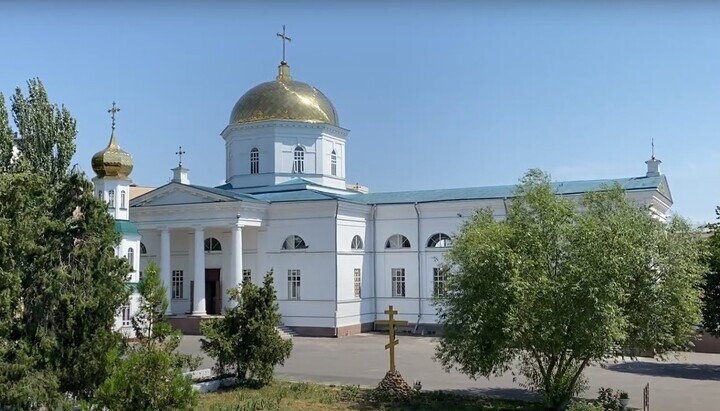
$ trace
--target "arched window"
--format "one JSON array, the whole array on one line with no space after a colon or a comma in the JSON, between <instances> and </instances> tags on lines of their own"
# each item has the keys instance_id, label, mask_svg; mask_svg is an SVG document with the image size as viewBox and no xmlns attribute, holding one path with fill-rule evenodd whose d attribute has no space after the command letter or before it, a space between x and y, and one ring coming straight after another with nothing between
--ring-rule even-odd
<instances>
[{"instance_id":1,"label":"arched window","mask_svg":"<svg viewBox=\"0 0 720 411\"><path fill-rule=\"evenodd\" d=\"M295 173L304 173L304 156L305 150L301 146L297 146L294 150L294 154L293 171Z\"/></svg>"},{"instance_id":2,"label":"arched window","mask_svg":"<svg viewBox=\"0 0 720 411\"><path fill-rule=\"evenodd\" d=\"M147 255L147 250L145 245L141 241L140 246L140 255Z\"/></svg>"},{"instance_id":3,"label":"arched window","mask_svg":"<svg viewBox=\"0 0 720 411\"><path fill-rule=\"evenodd\" d=\"M294 235L289 235L285 240L282 245L282 250L289 250L304 249L308 248L304 240L300 236Z\"/></svg>"},{"instance_id":4,"label":"arched window","mask_svg":"<svg viewBox=\"0 0 720 411\"><path fill-rule=\"evenodd\" d=\"M110 208L114 208L115 206L115 196L114 198L115 193L114 190L109 190L108 193L109 198L108 205Z\"/></svg>"},{"instance_id":5,"label":"arched window","mask_svg":"<svg viewBox=\"0 0 720 411\"><path fill-rule=\"evenodd\" d=\"M120 199L120 208L122 209L126 208L126 193L123 189L121 192Z\"/></svg>"},{"instance_id":6,"label":"arched window","mask_svg":"<svg viewBox=\"0 0 720 411\"><path fill-rule=\"evenodd\" d=\"M442 233L436 233L429 238L427 242L427 248L447 248L452 245L452 241L450 237L446 234Z\"/></svg>"},{"instance_id":7,"label":"arched window","mask_svg":"<svg viewBox=\"0 0 720 411\"><path fill-rule=\"evenodd\" d=\"M257 148L253 148L250 152L250 173L253 174L258 174L259 172L259 151Z\"/></svg>"},{"instance_id":8,"label":"arched window","mask_svg":"<svg viewBox=\"0 0 720 411\"><path fill-rule=\"evenodd\" d=\"M363 243L362 239L359 235L355 235L352 239L351 244L351 249L354 250L362 250L363 248Z\"/></svg>"},{"instance_id":9,"label":"arched window","mask_svg":"<svg viewBox=\"0 0 720 411\"><path fill-rule=\"evenodd\" d=\"M411 246L410 242L406 236L399 234L394 234L388 238L385 244L385 249L391 249L410 248Z\"/></svg>"},{"instance_id":10,"label":"arched window","mask_svg":"<svg viewBox=\"0 0 720 411\"><path fill-rule=\"evenodd\" d=\"M337 155L335 150L334 149L331 153L331 175L336 176L337 174Z\"/></svg>"},{"instance_id":11,"label":"arched window","mask_svg":"<svg viewBox=\"0 0 720 411\"><path fill-rule=\"evenodd\" d=\"M102 200L104 196L103 197L103 192L102 190L98 190L98 198Z\"/></svg>"},{"instance_id":12,"label":"arched window","mask_svg":"<svg viewBox=\"0 0 720 411\"><path fill-rule=\"evenodd\" d=\"M222 247L220 241L215 238L211 237L204 240L204 251L207 253L219 253L222 251Z\"/></svg>"},{"instance_id":13,"label":"arched window","mask_svg":"<svg viewBox=\"0 0 720 411\"><path fill-rule=\"evenodd\" d=\"M127 257L128 261L131 266L131 272L133 272L135 271L134 266L134 249L131 247L129 247L127 253Z\"/></svg>"}]
</instances>

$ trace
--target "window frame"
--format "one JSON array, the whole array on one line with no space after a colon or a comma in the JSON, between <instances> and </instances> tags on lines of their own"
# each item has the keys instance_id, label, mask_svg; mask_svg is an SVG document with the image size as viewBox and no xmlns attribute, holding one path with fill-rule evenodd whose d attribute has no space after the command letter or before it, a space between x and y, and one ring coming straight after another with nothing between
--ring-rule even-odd
<instances>
[{"instance_id":1,"label":"window frame","mask_svg":"<svg viewBox=\"0 0 720 411\"><path fill-rule=\"evenodd\" d=\"M171 278L171 300L180 300L184 299L184 270L173 270Z\"/></svg>"},{"instance_id":2,"label":"window frame","mask_svg":"<svg viewBox=\"0 0 720 411\"><path fill-rule=\"evenodd\" d=\"M331 153L331 175L333 176L337 176L337 155L335 150L333 149Z\"/></svg>"},{"instance_id":3,"label":"window frame","mask_svg":"<svg viewBox=\"0 0 720 411\"><path fill-rule=\"evenodd\" d=\"M125 210L127 209L126 204L126 194L125 190L121 190L120 193L120 209Z\"/></svg>"},{"instance_id":4,"label":"window frame","mask_svg":"<svg viewBox=\"0 0 720 411\"><path fill-rule=\"evenodd\" d=\"M309 248L307 244L303 238L298 235L292 234L285 238L281 247L281 250L285 251L302 250Z\"/></svg>"},{"instance_id":5,"label":"window frame","mask_svg":"<svg viewBox=\"0 0 720 411\"><path fill-rule=\"evenodd\" d=\"M357 251L364 250L364 243L361 236L360 235L356 235L352 238L351 243L351 250L355 250Z\"/></svg>"},{"instance_id":6,"label":"window frame","mask_svg":"<svg viewBox=\"0 0 720 411\"><path fill-rule=\"evenodd\" d=\"M406 297L406 281L405 268L391 268L391 278L392 298L402 298Z\"/></svg>"},{"instance_id":7,"label":"window frame","mask_svg":"<svg viewBox=\"0 0 720 411\"><path fill-rule=\"evenodd\" d=\"M301 146L297 145L293 151L293 173L304 174L304 159L305 149Z\"/></svg>"},{"instance_id":8,"label":"window frame","mask_svg":"<svg viewBox=\"0 0 720 411\"><path fill-rule=\"evenodd\" d=\"M354 297L357 298L362 298L362 292L361 294L362 286L362 272L361 268L355 268L353 272L353 283Z\"/></svg>"},{"instance_id":9,"label":"window frame","mask_svg":"<svg viewBox=\"0 0 720 411\"><path fill-rule=\"evenodd\" d=\"M252 270L250 269L243 269L242 272L242 282L243 284L247 282L250 283L252 282Z\"/></svg>"},{"instance_id":10,"label":"window frame","mask_svg":"<svg viewBox=\"0 0 720 411\"><path fill-rule=\"evenodd\" d=\"M433 298L440 298L444 297L447 293L447 272L440 267L433 267Z\"/></svg>"},{"instance_id":11,"label":"window frame","mask_svg":"<svg viewBox=\"0 0 720 411\"><path fill-rule=\"evenodd\" d=\"M411 248L411 244L409 239L405 236L401 234L394 234L387 238L385 245L385 249L400 249Z\"/></svg>"},{"instance_id":12,"label":"window frame","mask_svg":"<svg viewBox=\"0 0 720 411\"><path fill-rule=\"evenodd\" d=\"M259 174L259 150L257 147L253 147L250 151L250 174Z\"/></svg>"},{"instance_id":13,"label":"window frame","mask_svg":"<svg viewBox=\"0 0 720 411\"><path fill-rule=\"evenodd\" d=\"M288 269L288 300L301 300L301 269Z\"/></svg>"},{"instance_id":14,"label":"window frame","mask_svg":"<svg viewBox=\"0 0 720 411\"><path fill-rule=\"evenodd\" d=\"M209 237L204 240L204 246L203 244L205 254L221 254L223 250L222 249L222 245L220 241L215 237Z\"/></svg>"},{"instance_id":15,"label":"window frame","mask_svg":"<svg viewBox=\"0 0 720 411\"><path fill-rule=\"evenodd\" d=\"M136 271L135 269L134 262L134 249L133 247L129 247L127 251L126 257L131 267L130 273L131 272L132 273Z\"/></svg>"},{"instance_id":16,"label":"window frame","mask_svg":"<svg viewBox=\"0 0 720 411\"><path fill-rule=\"evenodd\" d=\"M111 208L115 208L115 191L113 190L109 190L108 193L108 207Z\"/></svg>"},{"instance_id":17,"label":"window frame","mask_svg":"<svg viewBox=\"0 0 720 411\"><path fill-rule=\"evenodd\" d=\"M124 328L129 327L132 325L131 316L131 308L130 303L131 302L127 301L120 306L121 327Z\"/></svg>"},{"instance_id":18,"label":"window frame","mask_svg":"<svg viewBox=\"0 0 720 411\"><path fill-rule=\"evenodd\" d=\"M436 233L429 237L426 243L426 248L450 248L452 245L452 238L448 235L444 233L440 232L441 233Z\"/></svg>"}]
</instances>

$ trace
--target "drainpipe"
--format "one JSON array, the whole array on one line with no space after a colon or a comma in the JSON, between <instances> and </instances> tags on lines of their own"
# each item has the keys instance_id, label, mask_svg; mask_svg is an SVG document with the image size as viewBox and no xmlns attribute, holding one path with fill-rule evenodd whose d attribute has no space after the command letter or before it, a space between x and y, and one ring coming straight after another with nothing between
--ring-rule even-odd
<instances>
[{"instance_id":1,"label":"drainpipe","mask_svg":"<svg viewBox=\"0 0 720 411\"><path fill-rule=\"evenodd\" d=\"M418 273L418 315L413 333L417 333L422 313L421 281L421 247L420 224L420 216L417 202L414 202L414 208L416 213L417 219L417 251Z\"/></svg>"},{"instance_id":2,"label":"drainpipe","mask_svg":"<svg viewBox=\"0 0 720 411\"><path fill-rule=\"evenodd\" d=\"M338 336L337 323L337 309L339 301L338 290L338 230L338 218L339 200L336 200L336 206L334 220L335 227L334 228L334 245L335 251L334 255L335 263L335 273L334 277L335 297L335 304L334 325L334 336L337 337Z\"/></svg>"},{"instance_id":3,"label":"drainpipe","mask_svg":"<svg viewBox=\"0 0 720 411\"><path fill-rule=\"evenodd\" d=\"M374 304L373 305L374 321L378 321L377 298L377 273L376 256L377 252L376 247L376 215L377 205L375 204L373 205L372 222L372 258L373 280L373 286L374 290L373 297Z\"/></svg>"}]
</instances>

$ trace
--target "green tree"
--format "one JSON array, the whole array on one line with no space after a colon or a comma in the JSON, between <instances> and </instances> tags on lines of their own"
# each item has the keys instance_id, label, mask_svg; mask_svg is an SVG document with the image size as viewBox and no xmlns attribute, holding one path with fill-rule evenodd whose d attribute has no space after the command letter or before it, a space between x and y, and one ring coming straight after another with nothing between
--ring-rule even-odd
<instances>
[{"instance_id":1,"label":"green tree","mask_svg":"<svg viewBox=\"0 0 720 411\"><path fill-rule=\"evenodd\" d=\"M720 234L720 223L709 224L711 231L711 236L706 240L706 244L708 252L706 256L706 262L708 266L704 284L703 305L703 328L712 335L720 338ZM716 207L716 214L720 221L720 207Z\"/></svg>"},{"instance_id":2,"label":"green tree","mask_svg":"<svg viewBox=\"0 0 720 411\"><path fill-rule=\"evenodd\" d=\"M76 150L75 139L77 132L75 120L64 106L58 106L50 103L47 93L41 81L36 78L27 82L28 91L27 96L23 94L22 90L18 87L11 99L14 122L20 137L17 141L19 152L19 166L24 169L30 170L48 177L52 183L61 181L66 175Z\"/></svg>"},{"instance_id":3,"label":"green tree","mask_svg":"<svg viewBox=\"0 0 720 411\"><path fill-rule=\"evenodd\" d=\"M146 268L145 276L138 285L140 299L139 310L131 320L138 340L123 357L115 356L111 373L97 391L95 403L113 411L127 411L144 410L153 411L176 410L192 410L198 403L198 394L192 387L192 382L182 374L184 368L194 369L198 364L199 359L176 352L181 338L180 333L172 327L165 316L168 303L164 286L161 281L156 264L152 263Z\"/></svg>"},{"instance_id":4,"label":"green tree","mask_svg":"<svg viewBox=\"0 0 720 411\"><path fill-rule=\"evenodd\" d=\"M13 148L14 134L10 126L7 108L6 108L4 95L0 92L0 173L6 173L11 171L11 163L13 156Z\"/></svg>"},{"instance_id":5,"label":"green tree","mask_svg":"<svg viewBox=\"0 0 720 411\"><path fill-rule=\"evenodd\" d=\"M66 392L82 397L90 395L103 375L107 365L106 354L120 343L119 335L113 331L117 308L128 298L125 282L129 266L115 255L114 246L119 242L113 220L107 212L106 206L94 196L92 186L82 174L71 174L61 184L53 187L45 176L24 172L0 175L0 287L3 291L0 301L0 340L8 342L0 358L0 375L6 370L19 369L13 365L20 365L29 373L49 374L42 378L56 380L59 392ZM5 390L0 386L0 403Z\"/></svg>"},{"instance_id":6,"label":"green tree","mask_svg":"<svg viewBox=\"0 0 720 411\"><path fill-rule=\"evenodd\" d=\"M539 390L547 406L558 410L566 407L571 397L584 389L583 371L589 365L621 353L650 352L659 355L686 347L699 324L700 296L697 286L703 272L697 234L684 220L673 216L666 224L653 219L647 209L629 201L619 186L587 194L576 204L573 200L555 195L548 177L538 170L532 170L521 180L504 221L496 221L490 210L480 210L462 226L443 262L443 268L449 273L446 296L437 301L438 314L445 331L435 355L447 370L454 367L473 377L501 374L519 364L518 372L525 377L527 386Z\"/></svg>"},{"instance_id":7,"label":"green tree","mask_svg":"<svg viewBox=\"0 0 720 411\"><path fill-rule=\"evenodd\" d=\"M220 374L233 373L241 382L248 378L260 384L266 384L272 381L274 367L279 364L283 364L292 351L292 341L281 338L277 328L281 319L278 309L273 281L273 274L272 270L265 275L263 286L259 287L249 282L244 282L241 287L229 290L231 301L238 303L234 307L226 311L224 318L207 320L201 324L202 334L201 347L208 355L216 360L215 370Z\"/></svg>"},{"instance_id":8,"label":"green tree","mask_svg":"<svg viewBox=\"0 0 720 411\"><path fill-rule=\"evenodd\" d=\"M25 409L31 404L53 407L68 394L77 397L89 397L104 377L108 364L107 354L120 345L120 335L113 331L117 309L129 297L125 284L129 266L114 254L119 238L105 204L96 198L93 187L84 175L67 170L74 148L75 123L68 111L51 105L39 80L31 80L28 99L18 91L14 97L12 110L23 139L17 142L21 152L20 161L11 163L12 134L4 104L4 98L0 98L0 254L0 395L0 404Z\"/></svg>"}]
</instances>

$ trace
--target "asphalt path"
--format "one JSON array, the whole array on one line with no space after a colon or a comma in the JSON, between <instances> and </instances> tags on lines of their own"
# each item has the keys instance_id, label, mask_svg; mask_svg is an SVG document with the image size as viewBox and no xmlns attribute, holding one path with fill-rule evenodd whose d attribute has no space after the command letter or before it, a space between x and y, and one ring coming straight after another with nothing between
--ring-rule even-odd
<instances>
[{"instance_id":1,"label":"asphalt path","mask_svg":"<svg viewBox=\"0 0 720 411\"><path fill-rule=\"evenodd\" d=\"M589 381L589 388L583 396L593 399L601 386L628 391L630 398L630 406L642 409L642 391L646 384L650 383L650 403L652 411L720 410L720 354L680 353L679 357L666 362L645 359L631 362L620 361L603 367L595 366L589 367L585 374ZM343 338L317 338L293 337L294 346L291 356L284 365L277 367L276 374L280 379L335 384L348 384L373 387L382 379L389 366L388 352L384 348L388 335L362 334ZM431 337L400 336L396 352L397 369L409 383L420 380L424 390L442 390L518 399L537 399L535 393L522 389L519 385L521 377L515 380L511 372L497 377L472 379L456 371L447 372L432 358L437 341ZM199 336L184 336L179 351L200 356L204 359L200 368L211 368L214 362L200 350Z\"/></svg>"}]
</instances>

